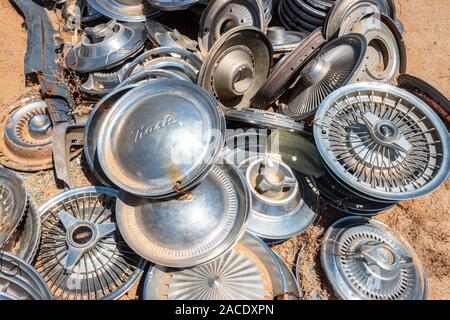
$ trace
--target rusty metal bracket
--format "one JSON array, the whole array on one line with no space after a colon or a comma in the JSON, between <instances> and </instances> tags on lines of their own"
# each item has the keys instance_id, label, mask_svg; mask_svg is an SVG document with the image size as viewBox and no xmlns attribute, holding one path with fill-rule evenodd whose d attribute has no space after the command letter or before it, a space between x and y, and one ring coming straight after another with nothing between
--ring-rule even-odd
<instances>
[{"instance_id":1,"label":"rusty metal bracket","mask_svg":"<svg viewBox=\"0 0 450 320\"><path fill-rule=\"evenodd\" d=\"M58 104L59 111L64 112L68 112L75 105L73 99L67 86L63 81L64 78L63 69L59 62L62 43L58 38L50 19L47 10L42 2L37 0L33 1L27 0L9 0L14 2L21 11L25 17L28 33L27 51L25 55L25 74L29 77L33 76L39 81L44 98L50 98L55 97L64 101L66 104Z\"/></svg>"},{"instance_id":2,"label":"rusty metal bracket","mask_svg":"<svg viewBox=\"0 0 450 320\"><path fill-rule=\"evenodd\" d=\"M88 118L83 118L75 122L60 122L55 124L53 128L53 156L56 175L57 179L63 183L65 189L71 189L74 187L71 180L70 171L70 167L71 149L77 146L82 147L84 144L84 129Z\"/></svg>"}]
</instances>

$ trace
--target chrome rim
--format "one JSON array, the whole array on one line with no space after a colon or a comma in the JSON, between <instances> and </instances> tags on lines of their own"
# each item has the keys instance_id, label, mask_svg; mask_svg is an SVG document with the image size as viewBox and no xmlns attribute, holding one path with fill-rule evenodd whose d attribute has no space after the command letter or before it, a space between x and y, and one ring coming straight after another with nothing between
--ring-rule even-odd
<instances>
[{"instance_id":1,"label":"chrome rim","mask_svg":"<svg viewBox=\"0 0 450 320\"><path fill-rule=\"evenodd\" d=\"M392 234L388 227L379 222L365 218L349 217L337 221L326 231L324 243L321 248L321 261L327 275L337 295L343 299L388 300L419 300L426 299L426 289L427 285L424 271L417 256L411 246L403 239Z\"/></svg>"},{"instance_id":2,"label":"chrome rim","mask_svg":"<svg viewBox=\"0 0 450 320\"><path fill-rule=\"evenodd\" d=\"M315 141L324 160L331 172L348 185L369 196L389 200L404 200L424 195L436 189L447 177L450 165L448 132L440 119L424 102L406 91L385 84L363 83L346 86L336 91L326 98L317 112L314 130Z\"/></svg>"},{"instance_id":3,"label":"chrome rim","mask_svg":"<svg viewBox=\"0 0 450 320\"><path fill-rule=\"evenodd\" d=\"M35 261L35 267L45 280L55 299L74 299L78 300L105 299L110 300L119 298L129 290L139 278L145 266L146 262L129 248L121 237L115 222L115 206L117 191L103 187L87 187L72 190L59 195L42 206L39 210L42 221L42 234L41 243Z\"/></svg>"}]
</instances>

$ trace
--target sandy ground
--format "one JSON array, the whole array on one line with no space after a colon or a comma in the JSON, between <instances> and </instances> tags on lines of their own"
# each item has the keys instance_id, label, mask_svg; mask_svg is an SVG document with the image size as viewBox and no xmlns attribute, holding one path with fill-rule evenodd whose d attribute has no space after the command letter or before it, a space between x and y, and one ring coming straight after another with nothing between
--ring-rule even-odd
<instances>
[{"instance_id":1,"label":"sandy ground","mask_svg":"<svg viewBox=\"0 0 450 320\"><path fill-rule=\"evenodd\" d=\"M426 197L402 203L378 218L412 243L422 262L427 273L430 299L450 299L450 182L448 181L438 191ZM408 50L408 73L418 76L431 83L448 96L450 95L450 16L450 0L397 0L398 14L405 27L404 35ZM13 102L26 91L23 62L26 45L27 34L23 26L23 19L11 6L7 0L0 0L0 20L3 24L0 33L0 108L6 104ZM300 272L300 284L305 293L306 298L334 298L320 266L319 251L324 229L337 217L333 216L322 216L310 230L303 234L275 247L288 264L295 269L297 257L301 255ZM28 187L39 205L43 203L60 192L54 185L54 175L51 170L34 174L24 174ZM81 170L82 158L78 157L72 161L72 175L77 186L90 185Z\"/></svg>"}]
</instances>

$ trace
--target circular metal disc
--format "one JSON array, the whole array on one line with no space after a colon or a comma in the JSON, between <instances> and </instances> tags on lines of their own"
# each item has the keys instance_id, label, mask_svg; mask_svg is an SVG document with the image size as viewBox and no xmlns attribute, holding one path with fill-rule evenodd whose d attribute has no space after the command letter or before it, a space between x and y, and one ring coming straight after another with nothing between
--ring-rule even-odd
<instances>
[{"instance_id":1,"label":"circular metal disc","mask_svg":"<svg viewBox=\"0 0 450 320\"><path fill-rule=\"evenodd\" d=\"M42 240L35 261L35 267L45 280L55 299L67 300L98 300L103 299L110 300L119 298L129 290L138 280L147 262L133 252L122 239L116 224L115 209L117 191L103 187L86 187L71 190L63 193L50 200L39 209L42 221Z\"/></svg>"},{"instance_id":2,"label":"circular metal disc","mask_svg":"<svg viewBox=\"0 0 450 320\"><path fill-rule=\"evenodd\" d=\"M176 78L181 79L181 77L176 74L169 71L161 70L145 70L133 74L118 85L116 89L98 102L90 114L85 127L84 142L85 142L84 151L86 161L92 172L98 180L98 181L107 186L114 186L102 169L98 157L97 150L98 138L100 133L100 129L110 109L124 94L144 81L149 81L158 77Z\"/></svg>"},{"instance_id":3,"label":"circular metal disc","mask_svg":"<svg viewBox=\"0 0 450 320\"><path fill-rule=\"evenodd\" d=\"M177 193L190 188L205 176L218 157L224 140L225 118L216 101L206 90L187 81L167 79L158 79L142 84L128 92L118 100L109 112L101 127L97 151L102 169L111 181L122 189L133 194L154 197L163 197Z\"/></svg>"},{"instance_id":4,"label":"circular metal disc","mask_svg":"<svg viewBox=\"0 0 450 320\"><path fill-rule=\"evenodd\" d=\"M28 262L32 262L39 244L41 233L41 222L37 207L33 199L28 195L28 202L24 218L14 234L8 242L3 248L4 250L13 254L16 256L21 258Z\"/></svg>"},{"instance_id":5,"label":"circular metal disc","mask_svg":"<svg viewBox=\"0 0 450 320\"><path fill-rule=\"evenodd\" d=\"M145 21L147 17L155 16L159 12L148 3L147 0L89 0L89 4L96 10L102 14L113 19L121 21L134 22Z\"/></svg>"},{"instance_id":6,"label":"circular metal disc","mask_svg":"<svg viewBox=\"0 0 450 320\"><path fill-rule=\"evenodd\" d=\"M371 2L365 1L356 3L347 14L343 17L338 34L340 36L350 33L353 27L362 20L373 14L380 15L381 13L380 7Z\"/></svg>"},{"instance_id":7,"label":"circular metal disc","mask_svg":"<svg viewBox=\"0 0 450 320\"><path fill-rule=\"evenodd\" d=\"M306 118L313 115L325 97L332 92L342 86L352 81L354 74L360 67L366 54L367 43L362 35L356 34L352 34L340 37L328 43L313 60L312 60L301 70L299 81L291 91L288 105L282 105L281 111L297 120Z\"/></svg>"},{"instance_id":8,"label":"circular metal disc","mask_svg":"<svg viewBox=\"0 0 450 320\"><path fill-rule=\"evenodd\" d=\"M267 31L267 35L272 44L273 49L275 54L282 54L287 53L291 51L297 47L307 36L307 34L303 32L288 31L281 27L270 27Z\"/></svg>"},{"instance_id":9,"label":"circular metal disc","mask_svg":"<svg viewBox=\"0 0 450 320\"><path fill-rule=\"evenodd\" d=\"M160 47L145 52L123 67L121 71L122 76L125 80L134 73L147 69L156 68L153 61L166 61L163 59L171 59L171 61L178 61L189 68L190 73L191 72L195 74L191 78L196 78L203 62L201 58L196 54L185 49L176 47Z\"/></svg>"},{"instance_id":10,"label":"circular metal disc","mask_svg":"<svg viewBox=\"0 0 450 320\"><path fill-rule=\"evenodd\" d=\"M365 58L363 64L355 74L354 81L371 81L389 83L395 83L399 74L405 72L406 68L406 50L402 36L392 20L385 15L381 15L381 21L378 14L372 14L357 22L352 28L348 28L346 32L355 32L364 35L367 41L367 49Z\"/></svg>"},{"instance_id":11,"label":"circular metal disc","mask_svg":"<svg viewBox=\"0 0 450 320\"><path fill-rule=\"evenodd\" d=\"M211 49L200 71L198 83L211 92L218 99L222 106L238 109L249 108L250 101L263 84L266 79L272 64L272 47L270 42L263 32L255 28L246 26L239 26L225 33L215 44Z\"/></svg>"},{"instance_id":12,"label":"circular metal disc","mask_svg":"<svg viewBox=\"0 0 450 320\"><path fill-rule=\"evenodd\" d=\"M45 170L53 167L52 146L52 130L53 126L47 111L46 103L40 97L34 96L28 96L9 106L3 109L0 114L0 163L4 166L19 171L31 172ZM71 150L71 159L81 152L80 148Z\"/></svg>"},{"instance_id":13,"label":"circular metal disc","mask_svg":"<svg viewBox=\"0 0 450 320\"><path fill-rule=\"evenodd\" d=\"M196 53L198 44L197 41L193 40L177 31L176 29L172 30L158 22L150 19L146 20L146 27L149 39L155 46L162 47L173 47L185 49Z\"/></svg>"},{"instance_id":14,"label":"circular metal disc","mask_svg":"<svg viewBox=\"0 0 450 320\"><path fill-rule=\"evenodd\" d=\"M0 168L0 249L6 243L15 232L24 215L27 202L27 192L25 184L21 176L11 170L1 167Z\"/></svg>"},{"instance_id":15,"label":"circular metal disc","mask_svg":"<svg viewBox=\"0 0 450 320\"><path fill-rule=\"evenodd\" d=\"M214 166L207 177L196 188L185 194L175 198L163 200L152 200L134 197L121 192L117 206L119 228L126 242L139 254L146 259L161 265L173 267L187 267L194 266L209 262L222 255L235 245L244 232L251 205L251 200L249 192L246 187L244 177L234 165L228 164L224 166Z\"/></svg>"},{"instance_id":16,"label":"circular metal disc","mask_svg":"<svg viewBox=\"0 0 450 320\"><path fill-rule=\"evenodd\" d=\"M314 137L318 149L330 171L346 184L371 197L388 200L405 200L424 195L436 189L447 178L450 166L449 150L450 145L448 132L439 117L421 100L407 91L384 84L374 83L361 83L340 88L331 94L324 100L316 114L314 125Z\"/></svg>"},{"instance_id":17,"label":"circular metal disc","mask_svg":"<svg viewBox=\"0 0 450 320\"><path fill-rule=\"evenodd\" d=\"M248 231L267 241L280 240L286 239L304 231L313 223L317 216L318 200L314 193L309 190L301 175L295 173L275 155L255 152L255 145L250 143L244 146L237 141L234 136L228 139L227 149L224 154L227 160L235 162L246 178L247 185L252 195L252 210L248 224ZM236 148L232 149L232 140Z\"/></svg>"},{"instance_id":18,"label":"circular metal disc","mask_svg":"<svg viewBox=\"0 0 450 320\"><path fill-rule=\"evenodd\" d=\"M90 96L94 98L98 98L102 97L106 95L116 88L119 84L121 80L120 77L120 71L114 72L96 72L90 73L88 79L80 87L81 91Z\"/></svg>"},{"instance_id":19,"label":"circular metal disc","mask_svg":"<svg viewBox=\"0 0 450 320\"><path fill-rule=\"evenodd\" d=\"M327 39L329 39L335 35L344 24L345 20L351 15L355 15L360 14L359 9L363 7L367 8L372 6L376 6L378 8L377 12L385 14L395 21L396 17L396 11L395 4L394 0L339 0L336 4L332 9L328 15L326 24L324 28L324 33Z\"/></svg>"},{"instance_id":20,"label":"circular metal disc","mask_svg":"<svg viewBox=\"0 0 450 320\"><path fill-rule=\"evenodd\" d=\"M257 300L272 300L276 296L283 293L282 277L286 278L290 276L285 274L284 263L260 240L246 233L236 246L232 250L221 257L207 264L188 269L175 270L157 266L150 269L145 281L143 299L148 300ZM290 286L289 289L295 292L295 287Z\"/></svg>"},{"instance_id":21,"label":"circular metal disc","mask_svg":"<svg viewBox=\"0 0 450 320\"><path fill-rule=\"evenodd\" d=\"M425 300L427 284L425 273L417 256L413 249L403 238L395 236L388 227L378 221L360 217L349 217L336 221L326 232L321 250L321 261L330 282L338 297L351 300Z\"/></svg>"},{"instance_id":22,"label":"circular metal disc","mask_svg":"<svg viewBox=\"0 0 450 320\"><path fill-rule=\"evenodd\" d=\"M0 300L52 300L52 295L44 280L34 268L25 261L18 257L6 252L2 252L0 256Z\"/></svg>"},{"instance_id":23,"label":"circular metal disc","mask_svg":"<svg viewBox=\"0 0 450 320\"><path fill-rule=\"evenodd\" d=\"M86 34L77 45L68 52L66 59L67 66L79 72L90 72L102 70L116 66L129 57L132 56L142 49L146 38L145 27L143 23L135 24L126 24L118 23L114 20L107 23L98 25L92 28L85 28Z\"/></svg>"},{"instance_id":24,"label":"circular metal disc","mask_svg":"<svg viewBox=\"0 0 450 320\"><path fill-rule=\"evenodd\" d=\"M213 46L224 34L237 27L254 27L262 31L265 27L264 12L259 0L217 0L215 1L210 1L207 6L202 15L199 23L200 25L198 41L201 52L206 55Z\"/></svg>"}]
</instances>

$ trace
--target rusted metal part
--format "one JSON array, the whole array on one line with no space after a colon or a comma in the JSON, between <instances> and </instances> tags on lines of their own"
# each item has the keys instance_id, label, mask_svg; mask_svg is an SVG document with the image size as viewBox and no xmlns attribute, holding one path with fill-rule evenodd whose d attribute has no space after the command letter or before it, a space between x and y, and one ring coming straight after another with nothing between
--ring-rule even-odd
<instances>
[{"instance_id":1,"label":"rusted metal part","mask_svg":"<svg viewBox=\"0 0 450 320\"><path fill-rule=\"evenodd\" d=\"M450 100L435 88L428 83L418 78L407 74L403 74L398 77L398 86L412 93L428 104L439 116L443 121L448 129L450 130Z\"/></svg>"},{"instance_id":2,"label":"rusted metal part","mask_svg":"<svg viewBox=\"0 0 450 320\"><path fill-rule=\"evenodd\" d=\"M75 122L60 122L55 124L53 128L53 157L55 170L57 179L62 182L65 189L72 189L73 186L70 175L70 160L72 156L74 148L78 148L77 152L80 152L84 142L84 130L87 119L83 118Z\"/></svg>"},{"instance_id":3,"label":"rusted metal part","mask_svg":"<svg viewBox=\"0 0 450 320\"><path fill-rule=\"evenodd\" d=\"M276 101L289 87L295 80L298 73L320 49L324 44L326 42L323 36L321 27L312 33L283 60L281 60L281 64L277 65L273 70L265 83L257 93L252 101L252 107L262 109L264 109Z\"/></svg>"},{"instance_id":4,"label":"rusted metal part","mask_svg":"<svg viewBox=\"0 0 450 320\"><path fill-rule=\"evenodd\" d=\"M25 74L30 77L34 76L39 81L43 94L47 97L53 97L65 100L66 105L57 105L62 111L68 111L70 107L74 107L74 102L66 85L63 81L63 69L59 63L60 53L62 50L62 44L59 40L50 20L49 16L43 2L37 2L25 0L12 0L22 12L25 17L28 30L28 36L27 51L25 55Z\"/></svg>"},{"instance_id":5,"label":"rusted metal part","mask_svg":"<svg viewBox=\"0 0 450 320\"><path fill-rule=\"evenodd\" d=\"M27 50L25 58L25 74L30 77L33 77L39 81L42 93L47 105L47 110L53 124L53 137L52 150L57 178L63 181L68 186L70 186L70 178L68 172L68 167L72 153L70 151L73 145L71 141L82 141L82 129L81 131L81 137L74 133L79 131L78 129L84 127L84 123L77 123L70 115L70 111L76 106L64 79L63 69L60 63L60 54L62 50L62 44L59 40L50 20L46 6L48 9L48 1L11 0L15 3L22 12L25 17L28 30L28 41Z\"/></svg>"}]
</instances>

